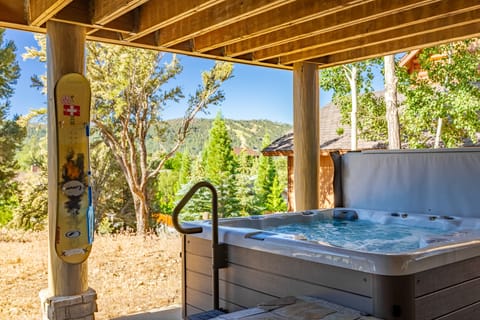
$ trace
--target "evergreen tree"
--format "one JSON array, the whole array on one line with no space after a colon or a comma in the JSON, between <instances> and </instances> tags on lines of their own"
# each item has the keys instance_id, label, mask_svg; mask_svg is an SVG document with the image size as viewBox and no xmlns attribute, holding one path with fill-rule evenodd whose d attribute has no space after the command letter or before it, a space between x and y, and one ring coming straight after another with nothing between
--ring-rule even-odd
<instances>
[{"instance_id":1,"label":"evergreen tree","mask_svg":"<svg viewBox=\"0 0 480 320\"><path fill-rule=\"evenodd\" d=\"M180 215L181 220L191 221L196 220L200 220L207 217L208 213L212 211L211 204L211 196L209 191L203 188L197 192L185 206ZM190 175L185 183L181 185L176 195L177 202L181 200L185 194L189 191L194 184L205 179L205 173L203 165L202 157L197 157L193 160Z\"/></svg>"},{"instance_id":2,"label":"evergreen tree","mask_svg":"<svg viewBox=\"0 0 480 320\"><path fill-rule=\"evenodd\" d=\"M268 210L267 207L267 197L271 192L273 184L274 179L277 174L274 162L273 157L268 157L261 155L259 161L258 169L257 174L257 178L255 182L255 187L256 205L257 213L261 213ZM270 144L270 138L268 134L266 134L263 139L262 145L262 149Z\"/></svg>"},{"instance_id":3,"label":"evergreen tree","mask_svg":"<svg viewBox=\"0 0 480 320\"><path fill-rule=\"evenodd\" d=\"M246 152L242 152L239 156L239 165L237 175L237 184L238 196L240 211L241 215L247 215L254 214L258 211L255 205L255 192L254 190L255 176L258 166L257 161L253 157L249 156Z\"/></svg>"},{"instance_id":4,"label":"evergreen tree","mask_svg":"<svg viewBox=\"0 0 480 320\"><path fill-rule=\"evenodd\" d=\"M178 185L180 186L186 184L189 180L192 168L192 159L190 153L188 149L186 149L182 154L179 173L178 180Z\"/></svg>"},{"instance_id":5,"label":"evergreen tree","mask_svg":"<svg viewBox=\"0 0 480 320\"><path fill-rule=\"evenodd\" d=\"M285 201L282 196L283 189L279 182L278 175L275 175L274 179L273 180L272 187L270 192L267 196L266 203L266 207L267 211L272 212L279 212L286 211L287 209L287 205Z\"/></svg>"},{"instance_id":6,"label":"evergreen tree","mask_svg":"<svg viewBox=\"0 0 480 320\"><path fill-rule=\"evenodd\" d=\"M2 186L0 190L0 225L6 223L12 219L13 215L13 209L16 204L17 184L14 178L17 174L18 164L15 158L15 153L18 150L25 135L25 129L17 123L18 116L11 120L7 118L10 107L9 100L14 91L13 87L20 75L20 70L15 53L16 48L13 41L5 41L4 36L5 30L0 28L0 185Z\"/></svg>"},{"instance_id":7,"label":"evergreen tree","mask_svg":"<svg viewBox=\"0 0 480 320\"><path fill-rule=\"evenodd\" d=\"M231 139L228 133L225 122L220 113L218 113L212 125L202 158L202 162L205 173L204 177L212 183L217 188L218 196L218 207L219 215L223 217L234 216L239 215L239 205L237 197L236 178L238 163L233 152L231 143Z\"/></svg>"}]
</instances>

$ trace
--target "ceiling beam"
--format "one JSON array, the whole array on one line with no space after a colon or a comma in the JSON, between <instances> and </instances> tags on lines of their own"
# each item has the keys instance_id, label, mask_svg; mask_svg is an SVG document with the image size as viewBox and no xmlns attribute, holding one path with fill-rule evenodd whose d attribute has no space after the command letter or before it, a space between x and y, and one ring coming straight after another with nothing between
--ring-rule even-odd
<instances>
[{"instance_id":1,"label":"ceiling beam","mask_svg":"<svg viewBox=\"0 0 480 320\"><path fill-rule=\"evenodd\" d=\"M130 36L127 40L132 41L143 37L148 34L174 23L187 18L195 13L206 9L217 4L224 2L226 0L178 0L174 1L156 0L151 0L139 8L138 27L135 35Z\"/></svg>"},{"instance_id":2,"label":"ceiling beam","mask_svg":"<svg viewBox=\"0 0 480 320\"><path fill-rule=\"evenodd\" d=\"M459 26L446 26L441 31L437 30L431 32L418 34L412 37L399 39L392 41L383 43L380 45L375 44L371 45L367 44L354 50L347 51L310 60L309 62L320 64L322 68L335 66L387 55L422 48L429 47L449 42L458 41L464 39L478 37L480 36L480 25L477 12L477 19L467 24L463 24Z\"/></svg>"},{"instance_id":3,"label":"ceiling beam","mask_svg":"<svg viewBox=\"0 0 480 320\"><path fill-rule=\"evenodd\" d=\"M428 0L420 1L416 0L388 1L379 0L363 4L359 6L351 7L345 10L310 21L299 24L263 35L251 38L228 45L225 51L227 55L232 56L241 55L250 52L270 47L270 46L279 45L304 38L350 26L356 25L361 23L374 20L386 15L397 14L423 4L438 2L441 0Z\"/></svg>"},{"instance_id":4,"label":"ceiling beam","mask_svg":"<svg viewBox=\"0 0 480 320\"><path fill-rule=\"evenodd\" d=\"M149 0L93 0L93 7L92 24L102 26L127 13L147 2Z\"/></svg>"},{"instance_id":5,"label":"ceiling beam","mask_svg":"<svg viewBox=\"0 0 480 320\"><path fill-rule=\"evenodd\" d=\"M74 0L28 0L28 23L33 26L40 27L56 14L72 2Z\"/></svg>"},{"instance_id":6,"label":"ceiling beam","mask_svg":"<svg viewBox=\"0 0 480 320\"><path fill-rule=\"evenodd\" d=\"M350 26L288 43L256 51L253 54L255 60L267 60L281 56L290 56L285 60L296 59L301 56L300 51L308 51L305 55L308 59L308 53L316 55L320 52L328 51L327 47L336 44L342 47L341 43L350 40L362 38L376 34L380 34L385 38L385 32L402 28L412 25L429 22L443 17L456 15L463 12L470 13L466 19L464 16L458 16L454 19L467 21L476 16L470 12L480 8L480 3L476 0L458 0L452 3L446 2L437 3L411 9L400 14L383 16L373 21L369 21L356 25ZM437 27L439 22L433 22ZM449 24L453 19L449 19Z\"/></svg>"},{"instance_id":7,"label":"ceiling beam","mask_svg":"<svg viewBox=\"0 0 480 320\"><path fill-rule=\"evenodd\" d=\"M446 29L453 26L456 27L477 21L480 22L480 9L463 12L463 13L453 16L449 15L432 21L424 21L417 24L404 27L395 28L383 33L377 33L360 38L355 38L351 40L347 40L340 43L336 43L305 51L280 57L281 63L288 64L300 61L309 60L322 55L329 55L336 54L341 52L350 51L363 47L367 45L371 46L373 45L382 46L386 43L391 41L402 40L408 44L410 38L415 38L425 33L438 32L442 32Z\"/></svg>"},{"instance_id":8,"label":"ceiling beam","mask_svg":"<svg viewBox=\"0 0 480 320\"><path fill-rule=\"evenodd\" d=\"M25 13L24 2L22 1L9 1L5 3L1 3L0 16L0 23L4 24L5 23L26 24L24 11Z\"/></svg>"},{"instance_id":9,"label":"ceiling beam","mask_svg":"<svg viewBox=\"0 0 480 320\"><path fill-rule=\"evenodd\" d=\"M230 0L225 3L217 6L212 7L207 10L202 11L183 20L178 23L170 25L160 30L160 44L164 46L168 47L213 30L231 24L235 22L261 13L286 4L295 0Z\"/></svg>"},{"instance_id":10,"label":"ceiling beam","mask_svg":"<svg viewBox=\"0 0 480 320\"><path fill-rule=\"evenodd\" d=\"M359 0L329 0L321 1L299 0L286 5L258 15L212 31L206 34L198 36L195 40L195 49L200 52L206 52L241 40L275 31L290 26L318 18L359 4Z\"/></svg>"},{"instance_id":11,"label":"ceiling beam","mask_svg":"<svg viewBox=\"0 0 480 320\"><path fill-rule=\"evenodd\" d=\"M94 33L94 35L87 36L87 40L92 41L97 41L105 43L128 46L144 49L167 51L173 53L177 53L191 56L195 57L219 60L237 63L273 68L285 70L290 70L293 68L291 66L287 66L275 63L267 63L259 61L245 60L239 59L239 58L221 57L195 52L186 52L182 50L177 50L177 47L164 48L156 46L147 41L143 41L144 38L138 40L134 42L126 42L117 38L119 37L110 32L107 37L106 31L100 30L102 37L97 37Z\"/></svg>"}]
</instances>

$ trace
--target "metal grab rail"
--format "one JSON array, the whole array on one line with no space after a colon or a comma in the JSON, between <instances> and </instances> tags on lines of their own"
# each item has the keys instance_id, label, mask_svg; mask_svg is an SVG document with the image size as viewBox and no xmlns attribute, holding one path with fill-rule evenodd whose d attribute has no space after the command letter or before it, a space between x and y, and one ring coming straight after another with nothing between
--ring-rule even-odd
<instances>
[{"instance_id":1,"label":"metal grab rail","mask_svg":"<svg viewBox=\"0 0 480 320\"><path fill-rule=\"evenodd\" d=\"M213 294L213 305L214 309L219 310L219 269L227 267L227 248L225 244L218 244L218 198L216 189L212 184L206 181L200 181L193 186L180 201L173 210L172 221L174 228L180 233L185 235L204 232L202 227L197 227L185 228L181 226L178 220L179 213L192 197L200 188L205 187L211 191L212 195L212 257L213 261L212 266ZM184 277L184 281L186 282L186 276ZM184 282L184 288L186 288L186 284Z\"/></svg>"}]
</instances>

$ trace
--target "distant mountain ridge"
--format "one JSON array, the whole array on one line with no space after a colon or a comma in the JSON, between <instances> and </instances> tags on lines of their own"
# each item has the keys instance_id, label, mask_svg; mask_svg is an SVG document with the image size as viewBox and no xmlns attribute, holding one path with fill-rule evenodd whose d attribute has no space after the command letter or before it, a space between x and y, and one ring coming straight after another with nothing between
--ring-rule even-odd
<instances>
[{"instance_id":1,"label":"distant mountain ridge","mask_svg":"<svg viewBox=\"0 0 480 320\"><path fill-rule=\"evenodd\" d=\"M269 134L271 142L292 130L292 125L268 120L240 120L224 119L231 138L233 148L243 148L261 151L264 135ZM212 123L214 119L197 118L193 122L190 129L190 133L180 151L188 149L192 155L198 155L202 150L204 145L208 138ZM147 143L150 151L156 152L162 145L164 150L168 150L174 145L177 129L181 123L181 119L166 120L168 128L162 136L162 141L160 141L153 135L149 135ZM28 124L27 133L27 141L35 141L34 144L46 135L46 124L42 123Z\"/></svg>"},{"instance_id":2,"label":"distant mountain ridge","mask_svg":"<svg viewBox=\"0 0 480 320\"><path fill-rule=\"evenodd\" d=\"M240 120L224 119L228 131L232 140L232 148L243 148L261 151L263 139L266 134L270 135L270 140L272 141L292 130L292 125L268 120ZM196 154L200 153L209 136L209 132L212 126L213 119L198 118L194 120L190 129L190 133L181 149L184 150L188 149L191 154ZM164 147L168 147L173 145L177 129L181 123L181 119L166 120L170 126L165 135Z\"/></svg>"}]
</instances>

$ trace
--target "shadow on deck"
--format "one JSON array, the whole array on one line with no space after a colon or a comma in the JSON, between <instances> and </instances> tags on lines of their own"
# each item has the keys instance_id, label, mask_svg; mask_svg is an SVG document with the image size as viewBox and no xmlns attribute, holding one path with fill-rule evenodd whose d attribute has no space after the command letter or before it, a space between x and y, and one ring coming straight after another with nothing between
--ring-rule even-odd
<instances>
[{"instance_id":1,"label":"shadow on deck","mask_svg":"<svg viewBox=\"0 0 480 320\"><path fill-rule=\"evenodd\" d=\"M160 309L157 309L141 313L113 318L111 320L182 320L181 307L177 305L174 306L172 306Z\"/></svg>"}]
</instances>

